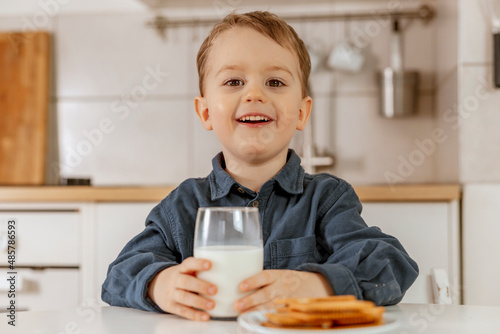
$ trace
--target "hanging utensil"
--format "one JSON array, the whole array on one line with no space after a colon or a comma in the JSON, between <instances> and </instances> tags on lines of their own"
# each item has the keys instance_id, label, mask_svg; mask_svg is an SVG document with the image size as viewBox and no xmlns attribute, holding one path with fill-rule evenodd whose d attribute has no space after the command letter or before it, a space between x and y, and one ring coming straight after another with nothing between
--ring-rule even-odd
<instances>
[{"instance_id":1,"label":"hanging utensil","mask_svg":"<svg viewBox=\"0 0 500 334\"><path fill-rule=\"evenodd\" d=\"M347 72L359 72L362 68L365 61L365 57L361 48L357 47L353 41L351 30L351 23L349 19L347 19L344 24L344 38L342 42L333 49L328 58L327 64L330 69L346 71Z\"/></svg>"},{"instance_id":2,"label":"hanging utensil","mask_svg":"<svg viewBox=\"0 0 500 334\"><path fill-rule=\"evenodd\" d=\"M392 24L391 55L390 67L385 68L382 72L377 72L377 80L379 84L379 111L382 116L388 118L393 118L409 116L416 113L418 96L419 73L415 71L406 71L404 68L403 44L402 39L401 29L398 18L394 17Z\"/></svg>"}]
</instances>

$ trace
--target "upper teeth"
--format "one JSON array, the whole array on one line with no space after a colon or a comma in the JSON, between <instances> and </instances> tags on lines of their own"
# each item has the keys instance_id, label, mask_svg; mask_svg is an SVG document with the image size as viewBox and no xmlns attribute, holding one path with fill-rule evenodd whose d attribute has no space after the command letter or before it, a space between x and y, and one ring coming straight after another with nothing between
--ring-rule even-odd
<instances>
[{"instance_id":1,"label":"upper teeth","mask_svg":"<svg viewBox=\"0 0 500 334\"><path fill-rule=\"evenodd\" d=\"M269 118L268 118L264 116L245 116L239 119L241 121L269 121Z\"/></svg>"}]
</instances>

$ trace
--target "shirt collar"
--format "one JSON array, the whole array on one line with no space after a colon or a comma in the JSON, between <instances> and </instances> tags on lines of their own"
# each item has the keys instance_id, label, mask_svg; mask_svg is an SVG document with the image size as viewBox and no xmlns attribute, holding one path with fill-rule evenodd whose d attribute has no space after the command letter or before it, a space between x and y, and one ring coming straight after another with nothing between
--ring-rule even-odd
<instances>
[{"instance_id":1,"label":"shirt collar","mask_svg":"<svg viewBox=\"0 0 500 334\"><path fill-rule=\"evenodd\" d=\"M213 169L209 176L209 180L211 192L211 198L213 201L221 198L226 196L229 192L231 188L236 182L225 170L225 163L222 151L214 157L212 161Z\"/></svg>"},{"instance_id":2,"label":"shirt collar","mask_svg":"<svg viewBox=\"0 0 500 334\"><path fill-rule=\"evenodd\" d=\"M301 160L294 150L288 149L287 160L285 165L272 180L276 181L282 189L290 194L301 194L303 191L304 170L300 164ZM237 182L225 171L225 162L222 152L220 152L212 159L213 170L209 176L209 180L211 191L211 199L216 200L226 196Z\"/></svg>"},{"instance_id":3,"label":"shirt collar","mask_svg":"<svg viewBox=\"0 0 500 334\"><path fill-rule=\"evenodd\" d=\"M294 150L288 149L287 162L285 165L274 178L283 190L289 193L294 195L303 193L303 183L305 171L301 165L301 161L300 157L296 154Z\"/></svg>"}]
</instances>

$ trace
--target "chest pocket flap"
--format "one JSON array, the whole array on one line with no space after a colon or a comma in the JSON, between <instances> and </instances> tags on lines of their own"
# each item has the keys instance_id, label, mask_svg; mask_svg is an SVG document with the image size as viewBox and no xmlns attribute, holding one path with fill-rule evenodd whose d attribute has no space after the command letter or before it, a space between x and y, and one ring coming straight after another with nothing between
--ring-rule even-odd
<instances>
[{"instance_id":1,"label":"chest pocket flap","mask_svg":"<svg viewBox=\"0 0 500 334\"><path fill-rule=\"evenodd\" d=\"M291 239L276 240L271 243L271 264L273 269L294 269L304 263L317 263L319 256L316 246L316 237L313 235L309 236Z\"/></svg>"}]
</instances>

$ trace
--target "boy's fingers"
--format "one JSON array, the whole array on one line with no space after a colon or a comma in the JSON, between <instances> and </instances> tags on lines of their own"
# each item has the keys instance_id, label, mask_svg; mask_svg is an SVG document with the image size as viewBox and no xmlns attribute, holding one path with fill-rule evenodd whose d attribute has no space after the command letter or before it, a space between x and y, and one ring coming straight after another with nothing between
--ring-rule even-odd
<instances>
[{"instance_id":1,"label":"boy's fingers","mask_svg":"<svg viewBox=\"0 0 500 334\"><path fill-rule=\"evenodd\" d=\"M178 275L175 284L175 288L198 293L209 295L214 295L217 291L217 287L214 285L190 275L182 274L183 275Z\"/></svg>"},{"instance_id":2,"label":"boy's fingers","mask_svg":"<svg viewBox=\"0 0 500 334\"><path fill-rule=\"evenodd\" d=\"M174 298L179 304L195 308L202 310L210 310L215 307L215 303L212 301L190 292L178 289L174 293Z\"/></svg>"},{"instance_id":3,"label":"boy's fingers","mask_svg":"<svg viewBox=\"0 0 500 334\"><path fill-rule=\"evenodd\" d=\"M242 298L235 303L235 308L239 311L246 311L253 308L271 301L271 295L268 287L260 289L249 295Z\"/></svg>"},{"instance_id":4,"label":"boy's fingers","mask_svg":"<svg viewBox=\"0 0 500 334\"><path fill-rule=\"evenodd\" d=\"M191 257L185 259L180 265L179 269L181 273L184 273L189 274L198 271L202 271L209 270L211 267L211 263L209 260Z\"/></svg>"},{"instance_id":5,"label":"boy's fingers","mask_svg":"<svg viewBox=\"0 0 500 334\"><path fill-rule=\"evenodd\" d=\"M270 284L274 282L275 278L269 270L264 270L253 276L247 279L246 279L240 283L240 290L244 292L245 292L257 289Z\"/></svg>"},{"instance_id":6,"label":"boy's fingers","mask_svg":"<svg viewBox=\"0 0 500 334\"><path fill-rule=\"evenodd\" d=\"M181 304L177 304L171 312L171 313L176 314L187 319L203 321L208 321L209 319L209 315L205 312L194 310L194 309L187 306Z\"/></svg>"}]
</instances>

